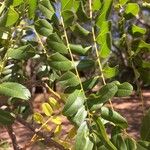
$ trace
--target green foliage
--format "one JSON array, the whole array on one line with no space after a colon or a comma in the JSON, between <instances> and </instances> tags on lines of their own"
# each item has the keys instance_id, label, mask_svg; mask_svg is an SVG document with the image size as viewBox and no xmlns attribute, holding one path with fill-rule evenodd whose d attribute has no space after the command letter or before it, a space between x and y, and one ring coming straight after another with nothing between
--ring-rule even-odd
<instances>
[{"instance_id":1,"label":"green foliage","mask_svg":"<svg viewBox=\"0 0 150 150\"><path fill-rule=\"evenodd\" d=\"M133 25L131 30L133 35L134 36L138 36L142 35L146 33L146 29L140 27L135 25Z\"/></svg>"},{"instance_id":2,"label":"green foliage","mask_svg":"<svg viewBox=\"0 0 150 150\"><path fill-rule=\"evenodd\" d=\"M149 141L150 141L150 131L149 127L150 117L150 110L149 110L144 117L142 121L141 132L141 136L142 140Z\"/></svg>"},{"instance_id":3,"label":"green foliage","mask_svg":"<svg viewBox=\"0 0 150 150\"><path fill-rule=\"evenodd\" d=\"M77 132L76 142L75 143L75 149L78 150L92 150L93 148L93 144L91 140L90 139L89 129L86 122L83 122L80 126Z\"/></svg>"},{"instance_id":4,"label":"green foliage","mask_svg":"<svg viewBox=\"0 0 150 150\"><path fill-rule=\"evenodd\" d=\"M31 96L31 95L28 89L22 85L18 83L10 82L4 82L0 84L0 92L3 96L4 95L11 97L19 98L24 100L28 100Z\"/></svg>"},{"instance_id":5,"label":"green foliage","mask_svg":"<svg viewBox=\"0 0 150 150\"><path fill-rule=\"evenodd\" d=\"M40 1L38 6L43 15L48 19L51 19L54 14L54 10L49 0L42 0Z\"/></svg>"},{"instance_id":6,"label":"green foliage","mask_svg":"<svg viewBox=\"0 0 150 150\"><path fill-rule=\"evenodd\" d=\"M64 73L59 80L61 85L64 87L66 87L77 86L79 83L77 76L73 73L69 71L65 73Z\"/></svg>"},{"instance_id":7,"label":"green foliage","mask_svg":"<svg viewBox=\"0 0 150 150\"><path fill-rule=\"evenodd\" d=\"M10 6L8 10L0 17L0 26L3 27L7 27L11 26L15 24L19 18L19 15L15 10L13 6Z\"/></svg>"},{"instance_id":8,"label":"green foliage","mask_svg":"<svg viewBox=\"0 0 150 150\"><path fill-rule=\"evenodd\" d=\"M63 71L68 71L72 69L73 67L73 65L71 61L64 56L59 53L55 53L52 55L51 56L49 59L49 65L55 69Z\"/></svg>"},{"instance_id":9,"label":"green foliage","mask_svg":"<svg viewBox=\"0 0 150 150\"><path fill-rule=\"evenodd\" d=\"M26 45L24 46L20 46L19 48L11 49L13 48L8 49L7 53L8 54L6 55L12 59L22 60L26 60L34 56L35 55L35 51L34 48L30 45Z\"/></svg>"},{"instance_id":10,"label":"green foliage","mask_svg":"<svg viewBox=\"0 0 150 150\"><path fill-rule=\"evenodd\" d=\"M69 95L67 99L67 103L65 105L63 110L63 114L67 116L71 116L70 117L77 113L78 109L82 107L84 103L84 101L83 92L81 90L77 90L75 91Z\"/></svg>"},{"instance_id":11,"label":"green foliage","mask_svg":"<svg viewBox=\"0 0 150 150\"><path fill-rule=\"evenodd\" d=\"M41 126L36 130L42 132L52 132L51 139L54 140L51 145L57 148L61 145L64 149L89 150L96 150L100 149L109 150L148 150L150 147L149 123L150 114L149 112L144 116L141 127L141 140L137 142L133 138L126 134L125 130L128 126L127 120L115 110L111 104L111 100L115 97L122 97L131 96L133 89L132 83L140 91L139 83L150 85L149 71L150 65L147 57L150 49L148 24L139 18L144 14L145 8L149 10L148 3L134 3L130 0L120 0L116 1L110 0L105 1L103 0L63 0L59 1L55 0L34 0L30 1L16 0L11 1L5 0L0 7L0 80L0 94L10 98L6 102L6 108L0 107L0 124L4 126L13 124L18 115L24 118L28 118L32 114L34 122ZM48 100L41 104L41 113L37 112L30 114L33 110L27 112L27 108L31 108L31 93L26 87L31 89L38 84L45 86L54 97L50 97ZM60 110L62 115L66 116L73 126L66 137L63 141L60 136L62 132L62 121L56 112ZM109 131L111 136L106 132L110 125L113 127ZM37 135L32 139L37 140L41 139ZM53 130L49 123L50 121L54 126ZM132 71L133 78L129 78ZM18 99L27 100L27 101L18 101ZM128 75L123 73L130 71ZM56 88L62 88L58 92ZM126 76L124 81L122 75ZM61 104L62 100L65 104ZM75 141L74 145L71 143Z\"/></svg>"},{"instance_id":12,"label":"green foliage","mask_svg":"<svg viewBox=\"0 0 150 150\"><path fill-rule=\"evenodd\" d=\"M138 15L138 14L140 10L139 5L136 3L128 3L125 9L125 13L126 17L132 17Z\"/></svg>"},{"instance_id":13,"label":"green foliage","mask_svg":"<svg viewBox=\"0 0 150 150\"><path fill-rule=\"evenodd\" d=\"M14 117L7 111L1 110L0 108L0 124L3 125L11 125L14 121Z\"/></svg>"},{"instance_id":14,"label":"green foliage","mask_svg":"<svg viewBox=\"0 0 150 150\"><path fill-rule=\"evenodd\" d=\"M104 118L104 119L109 121L113 123L117 126L121 127L122 128L127 128L128 124L127 126L127 122L125 118L124 118L118 113L116 111L112 110L111 109L106 107L102 107L101 110L101 117Z\"/></svg>"},{"instance_id":15,"label":"green foliage","mask_svg":"<svg viewBox=\"0 0 150 150\"><path fill-rule=\"evenodd\" d=\"M29 5L28 11L29 15L29 18L32 19L35 17L35 13L37 6L37 2L39 1L35 0L29 1L31 0L28 1Z\"/></svg>"},{"instance_id":16,"label":"green foliage","mask_svg":"<svg viewBox=\"0 0 150 150\"><path fill-rule=\"evenodd\" d=\"M47 37L47 35L48 37L51 33L52 35L53 29L52 25L46 20L44 19L40 19L36 21L35 24L35 28L38 33L42 35Z\"/></svg>"},{"instance_id":17,"label":"green foliage","mask_svg":"<svg viewBox=\"0 0 150 150\"><path fill-rule=\"evenodd\" d=\"M59 37L55 32L54 34L50 34L47 39L47 43L50 49L55 50L53 51L57 52L64 54L67 54L68 52L67 48Z\"/></svg>"},{"instance_id":18,"label":"green foliage","mask_svg":"<svg viewBox=\"0 0 150 150\"><path fill-rule=\"evenodd\" d=\"M125 97L131 95L132 93L133 88L132 85L127 82L125 82L121 84L117 84L118 88L118 92L117 90L116 96L121 97Z\"/></svg>"}]
</instances>

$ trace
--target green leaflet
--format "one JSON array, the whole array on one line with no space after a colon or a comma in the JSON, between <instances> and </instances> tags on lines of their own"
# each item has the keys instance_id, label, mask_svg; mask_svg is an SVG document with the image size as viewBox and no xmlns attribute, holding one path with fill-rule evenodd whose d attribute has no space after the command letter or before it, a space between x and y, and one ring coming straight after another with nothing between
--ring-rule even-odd
<instances>
[{"instance_id":1,"label":"green leaflet","mask_svg":"<svg viewBox=\"0 0 150 150\"><path fill-rule=\"evenodd\" d=\"M149 150L150 148L150 142L148 141L140 140L136 143L138 144L145 148Z\"/></svg>"},{"instance_id":2,"label":"green leaflet","mask_svg":"<svg viewBox=\"0 0 150 150\"><path fill-rule=\"evenodd\" d=\"M75 62L75 66L76 66L78 70L85 70L91 68L95 66L95 62L93 60L87 59L88 60L83 60L77 61Z\"/></svg>"},{"instance_id":3,"label":"green leaflet","mask_svg":"<svg viewBox=\"0 0 150 150\"><path fill-rule=\"evenodd\" d=\"M97 19L96 25L101 28L102 23L107 20L111 9L113 0L107 0L107 2L103 1L102 6L99 17Z\"/></svg>"},{"instance_id":4,"label":"green leaflet","mask_svg":"<svg viewBox=\"0 0 150 150\"><path fill-rule=\"evenodd\" d=\"M95 117L94 120L96 122L97 130L97 134L100 139L106 147L110 150L117 150L117 149L112 143L109 139L109 138L106 132L105 127L100 119L101 118Z\"/></svg>"},{"instance_id":5,"label":"green leaflet","mask_svg":"<svg viewBox=\"0 0 150 150\"><path fill-rule=\"evenodd\" d=\"M145 41L141 40L139 44L139 48L141 49L145 49L149 51L150 51L150 44L146 43Z\"/></svg>"},{"instance_id":6,"label":"green leaflet","mask_svg":"<svg viewBox=\"0 0 150 150\"><path fill-rule=\"evenodd\" d=\"M89 108L91 111L96 110L100 108L101 108L102 104L106 102L110 99L117 93L118 89L117 85L116 84L112 82L113 83L109 83L105 85L100 89L99 93L98 93L95 95L91 95L87 101L87 104Z\"/></svg>"},{"instance_id":7,"label":"green leaflet","mask_svg":"<svg viewBox=\"0 0 150 150\"><path fill-rule=\"evenodd\" d=\"M35 25L35 28L38 33L42 35L47 37L48 36L51 34L52 34L53 30L53 28L51 24L46 20L44 19L39 19L41 20L37 20L34 25Z\"/></svg>"},{"instance_id":8,"label":"green leaflet","mask_svg":"<svg viewBox=\"0 0 150 150\"><path fill-rule=\"evenodd\" d=\"M100 9L102 5L102 4L101 0L93 0L93 4L92 2L93 6L92 4L92 10L94 11L98 10L96 11L100 10Z\"/></svg>"},{"instance_id":9,"label":"green leaflet","mask_svg":"<svg viewBox=\"0 0 150 150\"><path fill-rule=\"evenodd\" d=\"M75 150L92 150L93 148L93 143L91 141L89 135L90 137L89 132L89 130L86 122L83 122L79 128L77 132L77 134L75 142Z\"/></svg>"},{"instance_id":10,"label":"green leaflet","mask_svg":"<svg viewBox=\"0 0 150 150\"><path fill-rule=\"evenodd\" d=\"M139 5L136 3L128 3L125 9L125 15L126 19L129 19L136 16L136 14L137 16L140 10Z\"/></svg>"},{"instance_id":11,"label":"green leaflet","mask_svg":"<svg viewBox=\"0 0 150 150\"><path fill-rule=\"evenodd\" d=\"M142 67L145 68L150 68L150 62L148 61L144 61L143 59L142 63Z\"/></svg>"},{"instance_id":12,"label":"green leaflet","mask_svg":"<svg viewBox=\"0 0 150 150\"><path fill-rule=\"evenodd\" d=\"M90 90L97 84L99 80L99 76L96 76L92 78L87 80L82 83L84 91Z\"/></svg>"},{"instance_id":13,"label":"green leaflet","mask_svg":"<svg viewBox=\"0 0 150 150\"><path fill-rule=\"evenodd\" d=\"M63 110L63 114L66 116L72 116L78 112L79 108L81 108L83 106L84 100L85 99L82 91L80 90L76 90L68 96L67 101L65 105Z\"/></svg>"},{"instance_id":14,"label":"green leaflet","mask_svg":"<svg viewBox=\"0 0 150 150\"><path fill-rule=\"evenodd\" d=\"M85 23L86 22L90 19L89 18L85 11L84 4L84 2L82 1L80 1L80 4L77 11L76 10L76 14L78 18L78 20Z\"/></svg>"},{"instance_id":15,"label":"green leaflet","mask_svg":"<svg viewBox=\"0 0 150 150\"><path fill-rule=\"evenodd\" d=\"M0 124L3 125L9 125L13 124L15 118L7 111L0 109Z\"/></svg>"},{"instance_id":16,"label":"green leaflet","mask_svg":"<svg viewBox=\"0 0 150 150\"><path fill-rule=\"evenodd\" d=\"M73 87L78 85L79 84L79 80L77 76L73 73L69 71L65 73L60 77L59 82L62 86L66 88L69 87L69 88L73 86Z\"/></svg>"},{"instance_id":17,"label":"green leaflet","mask_svg":"<svg viewBox=\"0 0 150 150\"><path fill-rule=\"evenodd\" d=\"M75 13L78 9L80 4L80 1L74 1L73 6Z\"/></svg>"},{"instance_id":18,"label":"green leaflet","mask_svg":"<svg viewBox=\"0 0 150 150\"><path fill-rule=\"evenodd\" d=\"M144 117L142 121L140 133L141 137L142 140L149 141L150 143L150 108Z\"/></svg>"},{"instance_id":19,"label":"green leaflet","mask_svg":"<svg viewBox=\"0 0 150 150\"><path fill-rule=\"evenodd\" d=\"M126 4L129 0L119 0L120 5L122 5L122 6Z\"/></svg>"},{"instance_id":20,"label":"green leaflet","mask_svg":"<svg viewBox=\"0 0 150 150\"><path fill-rule=\"evenodd\" d=\"M131 95L133 90L133 86L127 82L123 82L125 83L119 84L121 85L117 84L118 88L118 90L116 94L116 96L121 97L123 97Z\"/></svg>"},{"instance_id":21,"label":"green leaflet","mask_svg":"<svg viewBox=\"0 0 150 150\"><path fill-rule=\"evenodd\" d=\"M137 37L145 34L146 33L146 29L135 25L132 25L131 29L131 33L133 36L137 36Z\"/></svg>"},{"instance_id":22,"label":"green leaflet","mask_svg":"<svg viewBox=\"0 0 150 150\"><path fill-rule=\"evenodd\" d=\"M112 67L108 67L110 66L106 65L103 70L103 75L104 73L105 78L110 78L115 77L118 73L118 66Z\"/></svg>"},{"instance_id":23,"label":"green leaflet","mask_svg":"<svg viewBox=\"0 0 150 150\"><path fill-rule=\"evenodd\" d=\"M13 6L10 6L8 10L0 17L0 27L9 27L15 24L17 21L19 17L19 16L18 12L16 12Z\"/></svg>"},{"instance_id":24,"label":"green leaflet","mask_svg":"<svg viewBox=\"0 0 150 150\"><path fill-rule=\"evenodd\" d=\"M90 90L98 83L99 77L100 76L96 76L96 77L91 78L83 82L82 83L84 91ZM80 89L81 88L80 85L75 86L77 87L68 87L65 91L65 93L71 93L72 92L76 89Z\"/></svg>"},{"instance_id":25,"label":"green leaflet","mask_svg":"<svg viewBox=\"0 0 150 150\"><path fill-rule=\"evenodd\" d=\"M135 57L138 53L145 51L150 51L150 44L145 42L145 41L142 40L138 41L140 40L133 42L133 48L135 52L134 53Z\"/></svg>"},{"instance_id":26,"label":"green leaflet","mask_svg":"<svg viewBox=\"0 0 150 150\"><path fill-rule=\"evenodd\" d=\"M116 125L122 128L127 128L128 126L126 119L122 117L119 113L115 111L110 109L111 108L103 107L101 109L101 117L109 121L114 123Z\"/></svg>"},{"instance_id":27,"label":"green leaflet","mask_svg":"<svg viewBox=\"0 0 150 150\"><path fill-rule=\"evenodd\" d=\"M63 71L67 71L73 69L74 67L71 61L64 56L59 53L54 53L54 54L50 56L49 61L48 61L50 66L57 70Z\"/></svg>"},{"instance_id":28,"label":"green leaflet","mask_svg":"<svg viewBox=\"0 0 150 150\"><path fill-rule=\"evenodd\" d=\"M30 19L34 19L35 15L35 10L36 12L38 0L28 0L29 6L28 11L29 17Z\"/></svg>"},{"instance_id":29,"label":"green leaflet","mask_svg":"<svg viewBox=\"0 0 150 150\"><path fill-rule=\"evenodd\" d=\"M40 1L38 6L40 10L46 18L51 20L51 19L55 12L52 5L51 4L49 0L42 0Z\"/></svg>"},{"instance_id":30,"label":"green leaflet","mask_svg":"<svg viewBox=\"0 0 150 150\"><path fill-rule=\"evenodd\" d=\"M118 135L113 136L111 140L114 145L115 145L117 149L122 150L127 150L126 144L124 139L121 134L116 134Z\"/></svg>"},{"instance_id":31,"label":"green leaflet","mask_svg":"<svg viewBox=\"0 0 150 150\"><path fill-rule=\"evenodd\" d=\"M56 33L52 33L54 34L50 34L47 39L47 42L48 46L50 49L56 51L54 52L58 52L62 54L67 54L68 52L67 48L64 44L62 40L60 38Z\"/></svg>"},{"instance_id":32,"label":"green leaflet","mask_svg":"<svg viewBox=\"0 0 150 150\"><path fill-rule=\"evenodd\" d=\"M91 48L91 46L90 46L83 48L81 45L77 44L69 44L70 46L71 51L76 54L85 55L86 55Z\"/></svg>"},{"instance_id":33,"label":"green leaflet","mask_svg":"<svg viewBox=\"0 0 150 150\"><path fill-rule=\"evenodd\" d=\"M31 95L28 89L22 85L18 83L10 82L4 82L0 84L0 94L3 95L11 97L19 98L24 100L28 100L31 96Z\"/></svg>"},{"instance_id":34,"label":"green leaflet","mask_svg":"<svg viewBox=\"0 0 150 150\"><path fill-rule=\"evenodd\" d=\"M76 19L75 18L74 12L69 10L66 10L62 12L62 15L65 26L65 28L70 27L72 24L73 26L73 22L74 23Z\"/></svg>"},{"instance_id":35,"label":"green leaflet","mask_svg":"<svg viewBox=\"0 0 150 150\"><path fill-rule=\"evenodd\" d=\"M77 23L71 27L72 31L78 35L82 37L88 36L90 32L81 26L81 25Z\"/></svg>"},{"instance_id":36,"label":"green leaflet","mask_svg":"<svg viewBox=\"0 0 150 150\"><path fill-rule=\"evenodd\" d=\"M61 0L61 10L63 11L67 10L71 10L73 6L74 2L74 0Z\"/></svg>"},{"instance_id":37,"label":"green leaflet","mask_svg":"<svg viewBox=\"0 0 150 150\"><path fill-rule=\"evenodd\" d=\"M8 7L11 5L13 5L15 7L23 3L23 0L10 0L12 1L8 0L3 1L5 2L5 6Z\"/></svg>"},{"instance_id":38,"label":"green leaflet","mask_svg":"<svg viewBox=\"0 0 150 150\"><path fill-rule=\"evenodd\" d=\"M111 51L111 45L112 41L111 36L111 31L110 33L111 29L111 22L109 21L106 21L102 22L99 35L97 36L96 40L97 42L100 46L100 57L106 58L107 57L108 57Z\"/></svg>"},{"instance_id":39,"label":"green leaflet","mask_svg":"<svg viewBox=\"0 0 150 150\"><path fill-rule=\"evenodd\" d=\"M111 27L112 25L111 21L104 21L104 23L103 21L100 29L100 32L98 36L108 33L111 31ZM97 38L98 38L98 37L97 36Z\"/></svg>"},{"instance_id":40,"label":"green leaflet","mask_svg":"<svg viewBox=\"0 0 150 150\"><path fill-rule=\"evenodd\" d=\"M23 0L13 0L13 4L11 5L16 6L17 6L23 3Z\"/></svg>"},{"instance_id":41,"label":"green leaflet","mask_svg":"<svg viewBox=\"0 0 150 150\"><path fill-rule=\"evenodd\" d=\"M77 124L77 126L81 127L79 126L84 122L87 115L87 111L85 110L85 106L82 106L75 115L75 116L72 117L72 121Z\"/></svg>"},{"instance_id":42,"label":"green leaflet","mask_svg":"<svg viewBox=\"0 0 150 150\"><path fill-rule=\"evenodd\" d=\"M7 54L7 56L13 59L22 60L26 60L34 56L35 55L35 51L33 47L29 44L30 45L20 46L19 48L11 49L13 48L8 49Z\"/></svg>"},{"instance_id":43,"label":"green leaflet","mask_svg":"<svg viewBox=\"0 0 150 150\"><path fill-rule=\"evenodd\" d=\"M106 58L110 55L111 49L111 45L112 41L111 37L111 33L108 33L100 35L97 39L98 44L100 44L100 55L99 53L100 57L105 58Z\"/></svg>"},{"instance_id":44,"label":"green leaflet","mask_svg":"<svg viewBox=\"0 0 150 150\"><path fill-rule=\"evenodd\" d=\"M133 139L129 137L128 137L124 139L126 144L127 150L137 150L136 141Z\"/></svg>"}]
</instances>

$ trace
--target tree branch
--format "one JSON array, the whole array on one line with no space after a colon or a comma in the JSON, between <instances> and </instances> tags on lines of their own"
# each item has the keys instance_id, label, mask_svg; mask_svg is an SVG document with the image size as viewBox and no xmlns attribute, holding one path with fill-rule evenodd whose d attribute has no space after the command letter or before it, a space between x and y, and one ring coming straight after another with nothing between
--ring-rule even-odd
<instances>
[{"instance_id":1,"label":"tree branch","mask_svg":"<svg viewBox=\"0 0 150 150\"><path fill-rule=\"evenodd\" d=\"M11 139L14 150L20 150L20 148L17 142L17 140L15 134L11 125L9 126L6 127L6 128L9 135Z\"/></svg>"},{"instance_id":2,"label":"tree branch","mask_svg":"<svg viewBox=\"0 0 150 150\"><path fill-rule=\"evenodd\" d=\"M45 135L44 133L40 131L36 131L36 129L30 124L18 116L17 115L16 119L19 123L23 125L27 128L29 129L35 134L45 139L44 140L44 141L46 145L50 147L54 147L60 149L61 150L65 150L65 148L61 145L53 140L52 138L53 134L51 132L49 135Z\"/></svg>"}]
</instances>

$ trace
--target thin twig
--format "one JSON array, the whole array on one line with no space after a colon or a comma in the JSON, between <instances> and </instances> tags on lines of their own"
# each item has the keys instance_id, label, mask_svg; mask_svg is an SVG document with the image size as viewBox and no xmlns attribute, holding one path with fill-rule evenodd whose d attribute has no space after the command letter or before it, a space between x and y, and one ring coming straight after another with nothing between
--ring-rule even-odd
<instances>
[{"instance_id":1,"label":"thin twig","mask_svg":"<svg viewBox=\"0 0 150 150\"><path fill-rule=\"evenodd\" d=\"M45 86L49 91L50 92L54 95L59 99L61 99L61 96L56 92L47 85L49 84L44 83Z\"/></svg>"},{"instance_id":2,"label":"thin twig","mask_svg":"<svg viewBox=\"0 0 150 150\"><path fill-rule=\"evenodd\" d=\"M51 117L49 118L37 129L36 128L36 132L37 132L41 131L41 130L52 118ZM31 139L31 143L32 141L33 143L35 138L36 140L37 134L35 133Z\"/></svg>"},{"instance_id":3,"label":"thin twig","mask_svg":"<svg viewBox=\"0 0 150 150\"><path fill-rule=\"evenodd\" d=\"M144 101L144 100L141 88L140 83L137 77L135 80L137 88L137 91L139 95L139 97L141 101L142 110L143 116L145 114ZM136 68L133 62L132 61L132 67L135 75L136 77Z\"/></svg>"},{"instance_id":4,"label":"thin twig","mask_svg":"<svg viewBox=\"0 0 150 150\"><path fill-rule=\"evenodd\" d=\"M40 131L38 131L30 124L18 116L17 115L16 120L27 128L29 129L34 133L40 137L42 137L43 138L46 145L50 147L54 147L60 149L61 150L65 150L65 148L61 145L52 139L53 135L53 133L50 133L47 135Z\"/></svg>"},{"instance_id":5,"label":"thin twig","mask_svg":"<svg viewBox=\"0 0 150 150\"><path fill-rule=\"evenodd\" d=\"M99 55L99 51L97 46L95 33L93 25L92 26L92 34L93 38L94 46L96 52L97 60L99 66L100 76L102 79L104 85L106 85L105 77L104 76L101 62ZM92 2L93 1L89 0L89 6L90 14L91 24L92 22L93 17L92 12ZM111 101L112 100L109 100L110 106L113 110L113 105Z\"/></svg>"},{"instance_id":6,"label":"thin twig","mask_svg":"<svg viewBox=\"0 0 150 150\"><path fill-rule=\"evenodd\" d=\"M64 33L65 38L67 46L71 59L72 63L74 64L74 68L78 79L80 84L81 90L83 91L84 95L85 95L83 87L82 82L81 80L76 66L75 63L72 53L72 52L70 48L69 42L66 30L65 29L64 21L62 15L61 16L61 23L63 27Z\"/></svg>"},{"instance_id":7,"label":"thin twig","mask_svg":"<svg viewBox=\"0 0 150 150\"><path fill-rule=\"evenodd\" d=\"M86 99L86 95L83 87L82 82L80 78L79 73L75 64L75 63L72 52L70 47L68 38L67 33L65 27L64 21L62 15L61 16L61 22L63 27L64 33L65 38L67 46L71 59L72 63L74 64L74 68L76 73L77 78L78 78L81 89L84 95L85 100ZM88 116L91 129L92 128L91 121L91 117L90 112L88 112ZM85 104L87 108L88 111L87 101L86 100Z\"/></svg>"},{"instance_id":8,"label":"thin twig","mask_svg":"<svg viewBox=\"0 0 150 150\"><path fill-rule=\"evenodd\" d=\"M20 150L20 148L17 142L17 140L15 134L11 125L9 126L6 127L6 128L9 135L11 139L14 150Z\"/></svg>"}]
</instances>

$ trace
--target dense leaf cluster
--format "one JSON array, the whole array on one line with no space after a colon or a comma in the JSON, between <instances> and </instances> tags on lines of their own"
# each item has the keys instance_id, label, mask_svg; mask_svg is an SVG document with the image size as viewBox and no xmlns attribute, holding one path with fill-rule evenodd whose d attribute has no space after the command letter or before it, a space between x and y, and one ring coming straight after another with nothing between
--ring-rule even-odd
<instances>
[{"instance_id":1,"label":"dense leaf cluster","mask_svg":"<svg viewBox=\"0 0 150 150\"><path fill-rule=\"evenodd\" d=\"M142 2L136 3L129 0L107 0L107 2L103 0L45 0L14 0L12 1L6 0L1 3L0 12L0 73L0 94L9 97L4 110L0 105L0 124L5 126L13 124L18 115L24 118L30 117L31 105L31 93L34 86L40 85L46 88L60 100L65 101L62 112L74 126L69 132L66 139L75 139L75 144L71 145L68 141L62 141L58 136L62 129L62 123L60 118L53 113L62 106L57 100L51 97L48 102L41 104L44 115L39 113L35 112L33 116L34 121L41 126L39 130L45 129L48 132L52 131L48 123L50 120L55 126L54 134L52 138L57 144L52 145L57 147L60 143L65 148L74 148L77 150L96 150L100 149L109 150L148 150L150 147L150 134L149 129L150 121L150 111L144 116L141 131L141 141L136 141L125 132L128 125L126 119L113 109L111 101L114 97L124 97L132 95L133 87L130 83L137 86L140 91L140 80L145 85L150 85L150 66L148 53L150 49L149 38L149 28L150 24L145 23L141 17L144 12L149 12L150 4L146 2ZM107 125L111 125L112 129L108 135L107 131ZM57 86L62 89L57 92L56 87ZM49 119L45 121L44 114ZM33 136L35 140L39 138Z\"/></svg>"}]
</instances>

